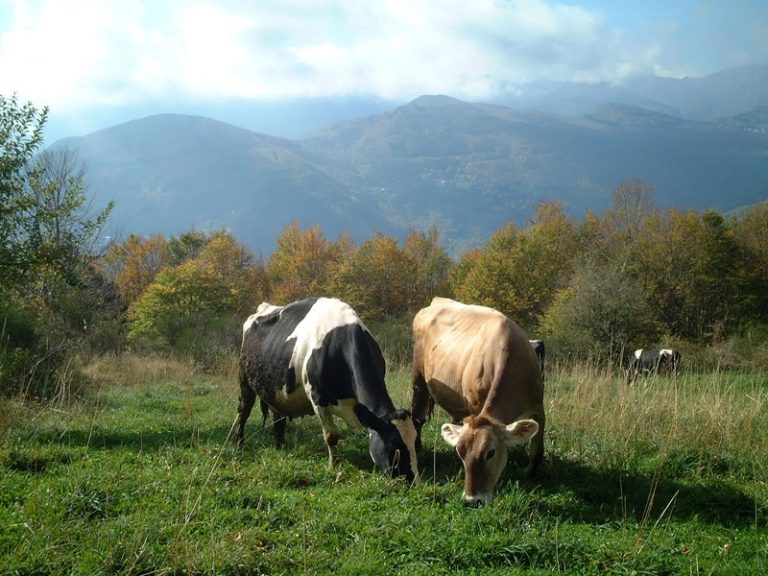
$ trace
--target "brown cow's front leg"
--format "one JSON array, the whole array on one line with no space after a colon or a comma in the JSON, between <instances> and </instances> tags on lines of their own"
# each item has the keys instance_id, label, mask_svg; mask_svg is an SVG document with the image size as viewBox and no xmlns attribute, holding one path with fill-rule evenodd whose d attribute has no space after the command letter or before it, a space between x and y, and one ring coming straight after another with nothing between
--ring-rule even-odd
<instances>
[{"instance_id":1,"label":"brown cow's front leg","mask_svg":"<svg viewBox=\"0 0 768 576\"><path fill-rule=\"evenodd\" d=\"M413 418L417 419L423 422L429 418L433 402L423 375L419 371L414 371L413 378L411 411Z\"/></svg>"}]
</instances>

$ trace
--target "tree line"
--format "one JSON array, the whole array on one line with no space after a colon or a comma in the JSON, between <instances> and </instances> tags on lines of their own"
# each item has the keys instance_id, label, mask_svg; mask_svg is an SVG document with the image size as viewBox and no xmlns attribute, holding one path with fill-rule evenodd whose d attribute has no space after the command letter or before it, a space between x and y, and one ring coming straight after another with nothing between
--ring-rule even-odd
<instances>
[{"instance_id":1,"label":"tree line","mask_svg":"<svg viewBox=\"0 0 768 576\"><path fill-rule=\"evenodd\" d=\"M547 339L561 353L619 362L625 350L656 343L686 342L701 346L749 333L765 334L768 309L768 203L753 206L736 215L655 207L653 186L639 179L618 185L611 207L578 220L568 216L559 202L542 202L528 223L502 225L484 245L451 257L443 247L437 229L410 230L404 240L381 234L359 243L346 234L329 240L320 227L291 223L279 234L274 252L266 259L258 258L227 231L190 231L173 237L131 235L104 245L101 232L112 206L93 214L86 202L83 168L70 150L39 151L48 110L0 97L0 391L13 394L30 388L43 395L72 354L116 352L126 348L187 353L211 367L239 345L239 325L263 301L281 304L309 296L330 295L349 302L368 323L398 321L399 332L407 332L409 318L437 294L497 308L522 325L530 335Z\"/></svg>"}]
</instances>

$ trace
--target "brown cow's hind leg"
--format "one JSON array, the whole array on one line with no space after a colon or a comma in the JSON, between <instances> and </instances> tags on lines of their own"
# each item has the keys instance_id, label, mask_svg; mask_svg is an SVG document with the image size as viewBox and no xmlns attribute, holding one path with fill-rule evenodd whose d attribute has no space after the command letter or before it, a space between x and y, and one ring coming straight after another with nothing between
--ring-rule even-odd
<instances>
[{"instance_id":1,"label":"brown cow's hind leg","mask_svg":"<svg viewBox=\"0 0 768 576\"><path fill-rule=\"evenodd\" d=\"M544 442L545 418L543 409L530 417L536 421L539 426L538 432L531 440L531 445L529 453L529 463L524 472L526 478L533 478L536 474L538 468L544 457Z\"/></svg>"}]
</instances>

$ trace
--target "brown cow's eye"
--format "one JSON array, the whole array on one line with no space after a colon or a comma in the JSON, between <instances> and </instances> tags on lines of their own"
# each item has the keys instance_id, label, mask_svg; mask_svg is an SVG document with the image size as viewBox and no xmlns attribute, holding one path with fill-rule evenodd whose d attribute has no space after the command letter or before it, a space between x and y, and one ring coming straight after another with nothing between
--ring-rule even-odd
<instances>
[{"instance_id":1,"label":"brown cow's eye","mask_svg":"<svg viewBox=\"0 0 768 576\"><path fill-rule=\"evenodd\" d=\"M488 460L492 459L495 455L496 452L493 448L486 453L486 460Z\"/></svg>"}]
</instances>

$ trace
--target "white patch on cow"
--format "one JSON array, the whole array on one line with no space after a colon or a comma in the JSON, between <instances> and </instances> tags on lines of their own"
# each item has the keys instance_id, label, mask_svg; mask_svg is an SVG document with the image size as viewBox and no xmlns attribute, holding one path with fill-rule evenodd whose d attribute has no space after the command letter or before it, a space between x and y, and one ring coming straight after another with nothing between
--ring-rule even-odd
<instances>
[{"instance_id":1,"label":"white patch on cow","mask_svg":"<svg viewBox=\"0 0 768 576\"><path fill-rule=\"evenodd\" d=\"M296 386L291 393L286 393L284 386L277 390L275 394L275 403L279 408L282 413L295 417L304 414L309 414L313 413L313 409L306 392L302 386Z\"/></svg>"},{"instance_id":2,"label":"white patch on cow","mask_svg":"<svg viewBox=\"0 0 768 576\"><path fill-rule=\"evenodd\" d=\"M636 359L640 359L643 349L638 349L634 351L634 356Z\"/></svg>"},{"instance_id":3,"label":"white patch on cow","mask_svg":"<svg viewBox=\"0 0 768 576\"><path fill-rule=\"evenodd\" d=\"M266 302L262 302L257 308L256 312L250 315L243 324L243 333L247 332L250 327L255 322L260 318L284 307L273 305Z\"/></svg>"},{"instance_id":4,"label":"white patch on cow","mask_svg":"<svg viewBox=\"0 0 768 576\"><path fill-rule=\"evenodd\" d=\"M292 333L287 337L286 341L296 339L290 363L290 366L295 369L297 382L305 387L307 394L311 394L310 384L307 380L306 366L312 351L321 347L323 341L328 333L335 328L346 325L358 324L367 330L353 309L348 305L336 299L319 298L306 315L297 325Z\"/></svg>"},{"instance_id":5,"label":"white patch on cow","mask_svg":"<svg viewBox=\"0 0 768 576\"><path fill-rule=\"evenodd\" d=\"M337 405L330 405L331 414L340 418L351 428L356 428L358 429L363 427L355 414L353 409L357 402L354 398L340 400Z\"/></svg>"},{"instance_id":6,"label":"white patch on cow","mask_svg":"<svg viewBox=\"0 0 768 576\"><path fill-rule=\"evenodd\" d=\"M662 349L658 352L661 356L665 356L672 357L673 353L673 350L671 349Z\"/></svg>"}]
</instances>

